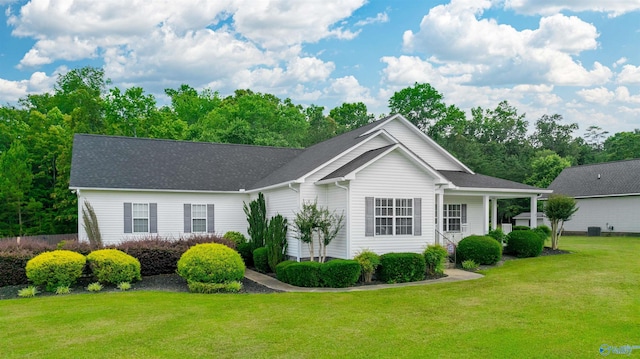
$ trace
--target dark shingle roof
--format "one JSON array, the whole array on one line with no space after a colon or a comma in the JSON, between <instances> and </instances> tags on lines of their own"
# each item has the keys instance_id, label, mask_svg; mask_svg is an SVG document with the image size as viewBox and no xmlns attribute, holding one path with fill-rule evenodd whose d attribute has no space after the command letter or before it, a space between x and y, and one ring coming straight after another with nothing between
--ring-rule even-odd
<instances>
[{"instance_id":1,"label":"dark shingle roof","mask_svg":"<svg viewBox=\"0 0 640 359\"><path fill-rule=\"evenodd\" d=\"M567 195L573 197L588 197L613 195L636 194L640 194L640 159L619 161L579 166L565 168L549 186L555 193Z\"/></svg>"},{"instance_id":2,"label":"dark shingle roof","mask_svg":"<svg viewBox=\"0 0 640 359\"><path fill-rule=\"evenodd\" d=\"M303 152L299 149L177 141L77 134L74 139L70 183L70 187L144 189L223 191L236 191L240 189L249 189L253 183L267 176Z\"/></svg>"},{"instance_id":3,"label":"dark shingle roof","mask_svg":"<svg viewBox=\"0 0 640 359\"><path fill-rule=\"evenodd\" d=\"M480 174L471 174L466 172L456 171L447 171L441 170L440 173L449 180L459 187L474 188L491 188L523 190L539 190L539 188L512 181L484 175Z\"/></svg>"},{"instance_id":4,"label":"dark shingle roof","mask_svg":"<svg viewBox=\"0 0 640 359\"><path fill-rule=\"evenodd\" d=\"M367 163L394 145L393 144L372 150L366 152L339 168L322 179L323 180L343 177Z\"/></svg>"},{"instance_id":5,"label":"dark shingle roof","mask_svg":"<svg viewBox=\"0 0 640 359\"><path fill-rule=\"evenodd\" d=\"M386 117L349 132L340 135L314 145L308 148L301 154L279 169L259 182L254 184L253 188L260 188L293 180L297 179L317 168L350 148L367 139L370 135L362 135L374 128L390 117Z\"/></svg>"}]
</instances>

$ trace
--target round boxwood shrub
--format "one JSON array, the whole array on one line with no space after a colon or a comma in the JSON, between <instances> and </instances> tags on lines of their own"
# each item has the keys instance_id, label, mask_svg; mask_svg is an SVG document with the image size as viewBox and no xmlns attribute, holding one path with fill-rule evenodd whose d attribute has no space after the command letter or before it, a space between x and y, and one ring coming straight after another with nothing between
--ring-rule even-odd
<instances>
[{"instance_id":1,"label":"round boxwood shrub","mask_svg":"<svg viewBox=\"0 0 640 359\"><path fill-rule=\"evenodd\" d=\"M276 266L276 271L275 273L278 280L285 283L289 283L287 267L297 262L291 260L287 260L280 263Z\"/></svg>"},{"instance_id":2,"label":"round boxwood shrub","mask_svg":"<svg viewBox=\"0 0 640 359\"><path fill-rule=\"evenodd\" d=\"M82 274L86 261L86 257L78 253L66 250L54 250L56 251L45 252L38 255L28 261L26 265L26 274L28 279L36 285L44 285L46 291L53 292L60 286L71 286L79 279Z\"/></svg>"},{"instance_id":3,"label":"round boxwood shrub","mask_svg":"<svg viewBox=\"0 0 640 359\"><path fill-rule=\"evenodd\" d=\"M141 265L138 259L122 251L115 249L102 249L88 253L87 260L93 274L99 282L103 283L118 284L122 282L131 282L141 280Z\"/></svg>"},{"instance_id":4,"label":"round boxwood shrub","mask_svg":"<svg viewBox=\"0 0 640 359\"><path fill-rule=\"evenodd\" d=\"M266 247L261 247L253 250L253 260L256 270L262 273L266 273L270 272L270 268L268 262L268 251Z\"/></svg>"},{"instance_id":5,"label":"round boxwood shrub","mask_svg":"<svg viewBox=\"0 0 640 359\"><path fill-rule=\"evenodd\" d=\"M321 263L312 261L307 261L305 262L292 262L286 265L280 266L280 275L278 279L292 285L302 287L321 287L320 272Z\"/></svg>"},{"instance_id":6,"label":"round boxwood shrub","mask_svg":"<svg viewBox=\"0 0 640 359\"><path fill-rule=\"evenodd\" d=\"M507 248L509 252L514 254L518 257L524 258L525 257L535 257L540 255L542 251L544 243L544 239L541 234L531 230L522 230L520 231L514 231L508 234L509 238Z\"/></svg>"},{"instance_id":7,"label":"round boxwood shrub","mask_svg":"<svg viewBox=\"0 0 640 359\"><path fill-rule=\"evenodd\" d=\"M238 244L247 243L247 239L242 233L235 231L227 231L223 236L223 238L230 240L236 243L236 249Z\"/></svg>"},{"instance_id":8,"label":"round boxwood shrub","mask_svg":"<svg viewBox=\"0 0 640 359\"><path fill-rule=\"evenodd\" d=\"M334 259L321 265L320 270L320 277L323 287L342 288L355 285L359 278L361 273L361 267L359 263L354 260Z\"/></svg>"},{"instance_id":9,"label":"round boxwood shrub","mask_svg":"<svg viewBox=\"0 0 640 359\"><path fill-rule=\"evenodd\" d=\"M237 251L241 256L246 266L252 266L254 265L253 258L253 244L248 242L244 242L246 243L241 243L237 245L236 249Z\"/></svg>"},{"instance_id":10,"label":"round boxwood shrub","mask_svg":"<svg viewBox=\"0 0 640 359\"><path fill-rule=\"evenodd\" d=\"M538 226L534 229L533 230L538 233L542 236L543 240L545 240L550 237L552 232L550 228L548 226L544 225L539 225L541 226Z\"/></svg>"},{"instance_id":11,"label":"round boxwood shrub","mask_svg":"<svg viewBox=\"0 0 640 359\"><path fill-rule=\"evenodd\" d=\"M466 260L472 260L478 264L491 265L496 263L502 258L502 245L491 237L487 236L472 235L464 238L458 244L456 253L457 261L460 263Z\"/></svg>"},{"instance_id":12,"label":"round boxwood shrub","mask_svg":"<svg viewBox=\"0 0 640 359\"><path fill-rule=\"evenodd\" d=\"M215 243L206 243L196 245L187 250L180 258L177 264L177 273L188 282L218 283L228 283L234 281L241 281L244 276L245 266L238 252L224 245Z\"/></svg>"},{"instance_id":13,"label":"round boxwood shrub","mask_svg":"<svg viewBox=\"0 0 640 359\"><path fill-rule=\"evenodd\" d=\"M378 268L378 277L381 281L389 283L397 283L417 281L425 279L426 266L425 257L421 254L408 252L410 253L388 253L380 256L380 265Z\"/></svg>"}]
</instances>

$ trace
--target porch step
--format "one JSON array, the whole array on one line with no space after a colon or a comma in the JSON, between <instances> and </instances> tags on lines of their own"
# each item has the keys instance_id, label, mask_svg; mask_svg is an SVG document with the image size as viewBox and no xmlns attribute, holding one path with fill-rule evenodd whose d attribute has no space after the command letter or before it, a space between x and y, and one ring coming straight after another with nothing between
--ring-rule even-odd
<instances>
[{"instance_id":1,"label":"porch step","mask_svg":"<svg viewBox=\"0 0 640 359\"><path fill-rule=\"evenodd\" d=\"M448 261L446 261L444 267L446 269L452 269L456 267L455 263Z\"/></svg>"}]
</instances>

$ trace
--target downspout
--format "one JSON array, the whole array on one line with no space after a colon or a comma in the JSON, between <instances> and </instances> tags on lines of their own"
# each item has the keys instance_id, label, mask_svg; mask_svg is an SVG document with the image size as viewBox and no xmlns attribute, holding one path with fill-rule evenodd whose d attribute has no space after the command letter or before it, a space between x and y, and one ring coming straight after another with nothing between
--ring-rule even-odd
<instances>
[{"instance_id":1,"label":"downspout","mask_svg":"<svg viewBox=\"0 0 640 359\"><path fill-rule=\"evenodd\" d=\"M351 258L350 253L351 246L350 235L350 215L349 217L350 209L350 194L349 187L341 185L340 185L338 181L335 182L336 187L346 190L347 197L347 201L346 205L347 209L346 228L346 258L349 259Z\"/></svg>"},{"instance_id":2,"label":"downspout","mask_svg":"<svg viewBox=\"0 0 640 359\"><path fill-rule=\"evenodd\" d=\"M299 262L300 262L301 254L301 247L302 247L300 242L298 239L297 248L297 252L296 261ZM292 185L292 183L288 183L288 188L299 194L299 190L294 188ZM300 208L300 199L298 195L298 204Z\"/></svg>"}]
</instances>

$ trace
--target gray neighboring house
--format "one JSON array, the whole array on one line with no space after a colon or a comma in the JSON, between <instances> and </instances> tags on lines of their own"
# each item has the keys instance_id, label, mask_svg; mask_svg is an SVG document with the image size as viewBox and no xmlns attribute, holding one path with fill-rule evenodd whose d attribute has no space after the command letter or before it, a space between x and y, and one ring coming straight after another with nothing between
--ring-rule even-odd
<instances>
[{"instance_id":1,"label":"gray neighboring house","mask_svg":"<svg viewBox=\"0 0 640 359\"><path fill-rule=\"evenodd\" d=\"M551 191L475 173L399 114L393 115L304 149L300 149L103 136L77 134L74 139L71 168L70 187L78 196L79 240L88 240L82 224L82 206L89 201L96 212L104 243L108 244L153 235L174 238L200 233L248 232L243 204L255 199L260 191L265 195L268 217L279 213L292 222L303 203L316 200L319 205L345 215L345 226L327 248L327 255L336 258L350 258L365 248L381 254L392 252L422 252L428 244L444 243L445 238L455 242L468 235L487 233L490 227L496 228L497 200L504 198L529 198L532 208L532 218L536 218L536 204L540 195ZM291 229L288 234L288 256L298 259L309 256L307 245L301 245Z\"/></svg>"},{"instance_id":2,"label":"gray neighboring house","mask_svg":"<svg viewBox=\"0 0 640 359\"><path fill-rule=\"evenodd\" d=\"M572 232L587 233L590 227L598 227L602 233L640 233L640 159L627 160L586 165L565 168L549 186L553 193L567 195L575 198L579 208L570 221L565 222L564 227L565 231Z\"/></svg>"}]
</instances>

